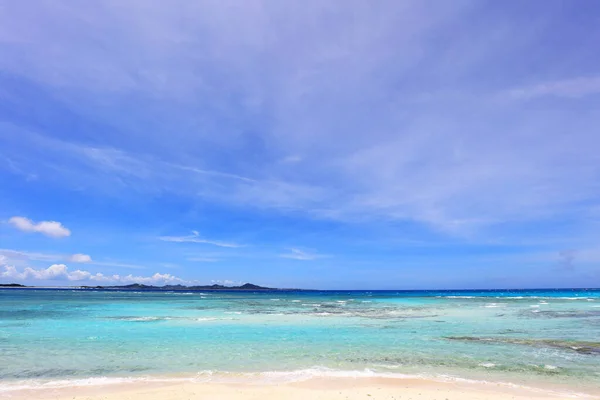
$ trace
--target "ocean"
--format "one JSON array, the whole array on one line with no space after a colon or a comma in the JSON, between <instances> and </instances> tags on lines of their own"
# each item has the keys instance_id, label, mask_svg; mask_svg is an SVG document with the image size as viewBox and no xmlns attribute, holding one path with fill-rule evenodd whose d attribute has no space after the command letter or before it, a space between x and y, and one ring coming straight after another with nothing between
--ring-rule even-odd
<instances>
[{"instance_id":1,"label":"ocean","mask_svg":"<svg viewBox=\"0 0 600 400\"><path fill-rule=\"evenodd\" d=\"M56 387L156 379L230 381L249 379L270 382L296 381L318 376L347 377L378 376L402 379L416 377L439 380L471 380L584 392L600 387L600 290L398 291L277 291L261 292L239 291L142 291L47 289L1 289L0 294L0 391L37 387Z\"/></svg>"}]
</instances>

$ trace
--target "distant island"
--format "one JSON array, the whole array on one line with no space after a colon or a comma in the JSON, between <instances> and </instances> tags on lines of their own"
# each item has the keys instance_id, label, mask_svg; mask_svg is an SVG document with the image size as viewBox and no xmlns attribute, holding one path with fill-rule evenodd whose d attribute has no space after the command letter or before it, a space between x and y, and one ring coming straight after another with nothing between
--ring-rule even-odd
<instances>
[{"instance_id":1,"label":"distant island","mask_svg":"<svg viewBox=\"0 0 600 400\"><path fill-rule=\"evenodd\" d=\"M186 286L182 285L173 285L157 286L135 283L135 284L112 286L74 286L64 287L62 288L79 289L112 290L142 290L165 291L205 290L210 291L226 290L255 291L263 291L302 290L300 289L292 289L270 288L248 283L238 286L226 286L217 284L209 285ZM30 286L14 283L8 284L0 284L0 288L35 288L35 286ZM59 289L62 287L53 287Z\"/></svg>"},{"instance_id":2,"label":"distant island","mask_svg":"<svg viewBox=\"0 0 600 400\"><path fill-rule=\"evenodd\" d=\"M287 290L283 289L264 287L249 283L239 286L226 286L217 284L211 285L194 286L174 285L156 286L140 284L139 283L121 286L81 286L78 288L87 289L107 289L130 290L165 290L169 291L178 290L253 290L268 291Z\"/></svg>"}]
</instances>

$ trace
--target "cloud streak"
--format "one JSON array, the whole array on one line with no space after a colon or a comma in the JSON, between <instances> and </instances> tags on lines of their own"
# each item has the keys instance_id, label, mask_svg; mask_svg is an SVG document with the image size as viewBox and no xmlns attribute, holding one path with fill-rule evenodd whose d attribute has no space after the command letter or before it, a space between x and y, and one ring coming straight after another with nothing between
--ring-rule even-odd
<instances>
[{"instance_id":1,"label":"cloud streak","mask_svg":"<svg viewBox=\"0 0 600 400\"><path fill-rule=\"evenodd\" d=\"M72 255L43 253L6 249L0 249L0 255L5 257L6 260L12 263L19 263L33 261L66 262L85 263L93 265L111 267L116 267L132 269L144 269L147 267L141 265L124 263L107 261L98 261L93 259L90 255L78 253Z\"/></svg>"},{"instance_id":2,"label":"cloud streak","mask_svg":"<svg viewBox=\"0 0 600 400\"><path fill-rule=\"evenodd\" d=\"M316 260L325 256L321 255L296 248L290 248L289 253L281 254L280 257L285 258L297 260L308 261Z\"/></svg>"},{"instance_id":3,"label":"cloud streak","mask_svg":"<svg viewBox=\"0 0 600 400\"><path fill-rule=\"evenodd\" d=\"M167 242L184 243L190 243L207 244L220 247L229 248L239 248L244 246L236 243L218 241L214 240L204 239L200 237L198 232L194 231L192 235L186 236L163 236L159 237L159 240Z\"/></svg>"},{"instance_id":4,"label":"cloud streak","mask_svg":"<svg viewBox=\"0 0 600 400\"><path fill-rule=\"evenodd\" d=\"M600 75L593 77L580 77L563 80L547 82L528 87L510 90L510 94L515 97L530 99L539 97L550 96L576 99L591 95L600 93Z\"/></svg>"},{"instance_id":5,"label":"cloud streak","mask_svg":"<svg viewBox=\"0 0 600 400\"><path fill-rule=\"evenodd\" d=\"M226 279L224 280L211 280L211 283L220 285L229 286L237 285L241 285L242 283L241 281L237 281Z\"/></svg>"}]
</instances>

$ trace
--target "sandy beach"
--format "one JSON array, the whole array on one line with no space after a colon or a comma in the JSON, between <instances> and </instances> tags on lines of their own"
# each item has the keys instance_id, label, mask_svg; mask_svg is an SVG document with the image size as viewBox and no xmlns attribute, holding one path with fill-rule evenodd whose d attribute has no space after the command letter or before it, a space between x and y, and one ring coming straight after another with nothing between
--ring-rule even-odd
<instances>
[{"instance_id":1,"label":"sandy beach","mask_svg":"<svg viewBox=\"0 0 600 400\"><path fill-rule=\"evenodd\" d=\"M453 383L444 383L419 380L369 379L314 379L304 382L277 384L226 384L204 383L140 383L121 385L94 386L8 392L0 396L16 400L26 399L61 400L192 400L200 399L269 400L289 399L294 400L347 400L370 399L441 400L510 400L543 399L600 399L598 394L585 394L566 391L559 392L548 390L507 386L492 383L480 384L459 382Z\"/></svg>"}]
</instances>

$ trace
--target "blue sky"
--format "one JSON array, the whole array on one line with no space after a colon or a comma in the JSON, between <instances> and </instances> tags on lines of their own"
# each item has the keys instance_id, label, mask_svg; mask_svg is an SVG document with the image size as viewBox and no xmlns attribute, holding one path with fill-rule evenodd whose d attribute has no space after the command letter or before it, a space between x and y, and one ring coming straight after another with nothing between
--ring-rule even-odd
<instances>
[{"instance_id":1,"label":"blue sky","mask_svg":"<svg viewBox=\"0 0 600 400\"><path fill-rule=\"evenodd\" d=\"M34 6L20 2L0 2L0 281L45 285L144 283L254 283L278 287L379 289L600 286L600 27L597 1L345 1L177 1L107 1L43 1Z\"/></svg>"}]
</instances>

